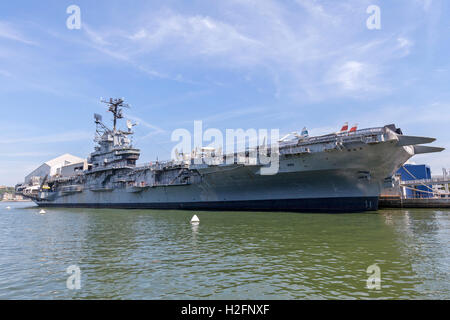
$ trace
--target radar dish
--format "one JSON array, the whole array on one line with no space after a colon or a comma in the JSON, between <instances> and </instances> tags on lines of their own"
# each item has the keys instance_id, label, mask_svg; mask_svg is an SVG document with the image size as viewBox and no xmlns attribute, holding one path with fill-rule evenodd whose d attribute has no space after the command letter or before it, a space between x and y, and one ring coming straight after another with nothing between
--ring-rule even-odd
<instances>
[{"instance_id":1,"label":"radar dish","mask_svg":"<svg viewBox=\"0 0 450 320\"><path fill-rule=\"evenodd\" d=\"M102 120L102 116L98 114L96 114L95 112L94 117L96 121L97 122L101 122Z\"/></svg>"}]
</instances>

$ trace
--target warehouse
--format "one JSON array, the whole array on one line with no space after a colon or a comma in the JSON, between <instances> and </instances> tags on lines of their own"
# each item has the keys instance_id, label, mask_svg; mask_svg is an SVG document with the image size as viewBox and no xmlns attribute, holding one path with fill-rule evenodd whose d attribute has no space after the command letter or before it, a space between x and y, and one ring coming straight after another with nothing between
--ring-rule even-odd
<instances>
[{"instance_id":1,"label":"warehouse","mask_svg":"<svg viewBox=\"0 0 450 320\"><path fill-rule=\"evenodd\" d=\"M68 166L74 164L79 164L83 167L85 160L81 158L74 156L70 154L65 154L51 160L45 162L25 177L25 184L30 185L34 185L40 181L46 176L50 177L57 174L60 174L62 167Z\"/></svg>"}]
</instances>

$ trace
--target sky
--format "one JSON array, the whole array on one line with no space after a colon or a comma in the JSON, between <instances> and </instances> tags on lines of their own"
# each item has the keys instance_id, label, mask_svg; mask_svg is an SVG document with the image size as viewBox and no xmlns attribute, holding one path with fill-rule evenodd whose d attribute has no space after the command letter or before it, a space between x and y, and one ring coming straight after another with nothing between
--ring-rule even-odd
<instances>
[{"instance_id":1,"label":"sky","mask_svg":"<svg viewBox=\"0 0 450 320\"><path fill-rule=\"evenodd\" d=\"M358 123L360 127L374 127L395 123L405 134L430 136L438 139L433 145L448 148L443 153L415 156L412 162L429 164L434 174L441 174L443 167L450 168L450 19L450 2L443 0L347 0L307 0L149 1L18 0L0 2L0 185L14 185L43 162L65 153L86 158L93 149L95 126L92 113L102 113L106 122L110 118L99 98L124 97L133 108L126 110L127 117L139 123L135 130L134 145L141 149L141 162L168 159L175 142L171 142L171 133L180 127L193 131L193 120L202 120L204 128L233 129L280 129L281 134L308 128L311 135L338 131L344 122ZM80 7L81 29L69 29L67 9L71 4ZM369 29L366 22L371 15L366 9L373 4L380 8L380 29Z\"/></svg>"}]
</instances>

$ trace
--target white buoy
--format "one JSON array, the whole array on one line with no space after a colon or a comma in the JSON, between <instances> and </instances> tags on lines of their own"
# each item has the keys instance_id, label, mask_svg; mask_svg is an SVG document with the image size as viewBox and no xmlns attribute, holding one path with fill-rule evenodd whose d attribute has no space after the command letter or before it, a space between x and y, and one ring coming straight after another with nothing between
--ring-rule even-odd
<instances>
[{"instance_id":1,"label":"white buoy","mask_svg":"<svg viewBox=\"0 0 450 320\"><path fill-rule=\"evenodd\" d=\"M45 214L46 212L44 209L40 210L39 214L40 213L41 214Z\"/></svg>"},{"instance_id":2,"label":"white buoy","mask_svg":"<svg viewBox=\"0 0 450 320\"><path fill-rule=\"evenodd\" d=\"M12 208L9 206L7 206L6 209L9 210Z\"/></svg>"},{"instance_id":3,"label":"white buoy","mask_svg":"<svg viewBox=\"0 0 450 320\"><path fill-rule=\"evenodd\" d=\"M191 220L191 224L196 225L200 223L200 221L198 217L196 216L198 215L194 215Z\"/></svg>"}]
</instances>

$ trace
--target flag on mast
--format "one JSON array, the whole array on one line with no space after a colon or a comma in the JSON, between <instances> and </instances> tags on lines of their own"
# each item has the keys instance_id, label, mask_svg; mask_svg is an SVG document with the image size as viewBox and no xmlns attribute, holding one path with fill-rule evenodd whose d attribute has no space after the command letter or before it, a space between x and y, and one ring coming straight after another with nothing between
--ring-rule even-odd
<instances>
[{"instance_id":1,"label":"flag on mast","mask_svg":"<svg viewBox=\"0 0 450 320\"><path fill-rule=\"evenodd\" d=\"M358 124L356 124L353 126L352 127L349 132L356 132L357 130L357 128Z\"/></svg>"}]
</instances>

